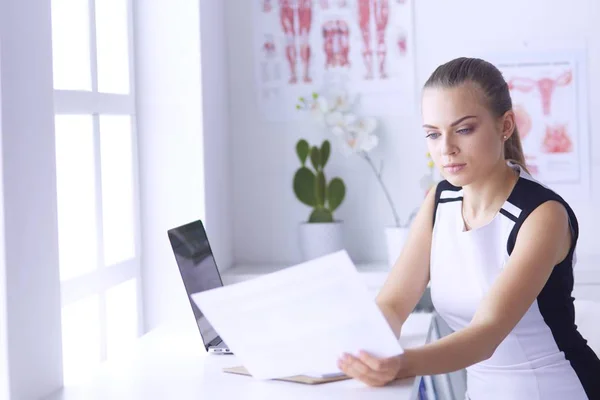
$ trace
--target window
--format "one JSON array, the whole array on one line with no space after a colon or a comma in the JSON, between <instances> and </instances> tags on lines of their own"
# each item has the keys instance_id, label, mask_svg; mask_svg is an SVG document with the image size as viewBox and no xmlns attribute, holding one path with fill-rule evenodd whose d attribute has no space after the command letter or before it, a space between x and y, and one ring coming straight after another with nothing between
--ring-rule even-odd
<instances>
[{"instance_id":1,"label":"window","mask_svg":"<svg viewBox=\"0 0 600 400\"><path fill-rule=\"evenodd\" d=\"M140 236L138 190L137 153L134 106L132 28L132 0L52 0L52 39L55 97L55 115L59 248L62 301L63 359L65 384L76 383L103 361L124 353L139 335L141 317L139 240Z\"/></svg>"}]
</instances>

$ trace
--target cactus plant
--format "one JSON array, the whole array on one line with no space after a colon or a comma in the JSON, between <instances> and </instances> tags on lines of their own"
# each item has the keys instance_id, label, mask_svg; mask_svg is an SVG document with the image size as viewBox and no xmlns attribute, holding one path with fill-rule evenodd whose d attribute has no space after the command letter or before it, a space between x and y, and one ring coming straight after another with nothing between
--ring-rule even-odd
<instances>
[{"instance_id":1,"label":"cactus plant","mask_svg":"<svg viewBox=\"0 0 600 400\"><path fill-rule=\"evenodd\" d=\"M312 208L308 221L310 223L334 222L333 212L337 209L344 200L346 188L342 179L338 177L333 178L328 184L325 174L324 168L328 161L331 151L331 145L328 140L324 140L320 147L314 146L311 147L306 140L302 139L297 142L296 148L296 152L301 164L300 168L296 171L293 181L293 189L296 196L300 202ZM312 169L307 166L307 160L310 160L310 164Z\"/></svg>"}]
</instances>

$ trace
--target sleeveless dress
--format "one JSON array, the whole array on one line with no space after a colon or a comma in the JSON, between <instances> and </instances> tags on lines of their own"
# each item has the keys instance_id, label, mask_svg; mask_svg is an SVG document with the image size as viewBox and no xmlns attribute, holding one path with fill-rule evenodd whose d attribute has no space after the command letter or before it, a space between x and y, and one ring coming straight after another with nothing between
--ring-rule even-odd
<instances>
[{"instance_id":1,"label":"sleeveless dress","mask_svg":"<svg viewBox=\"0 0 600 400\"><path fill-rule=\"evenodd\" d=\"M465 231L461 212L463 191L446 181L439 182L436 192L430 270L432 302L436 310L453 330L458 331L468 326L482 300L501 272L514 248L518 231L529 214L547 200L557 200L568 210L573 237L572 246L565 260L555 266L546 285L520 321L497 348L492 357L467 368L467 398L473 400L600 400L600 360L577 330L572 293L574 281L573 274L578 227L576 216L566 201L553 191L535 180L516 164L506 162L519 173L518 181L504 205L491 222L479 228Z\"/></svg>"}]
</instances>

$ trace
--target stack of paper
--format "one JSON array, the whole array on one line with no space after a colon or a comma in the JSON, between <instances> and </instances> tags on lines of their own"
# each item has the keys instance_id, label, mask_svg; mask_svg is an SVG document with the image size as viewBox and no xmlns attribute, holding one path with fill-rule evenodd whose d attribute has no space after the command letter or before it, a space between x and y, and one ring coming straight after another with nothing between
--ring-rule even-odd
<instances>
[{"instance_id":1,"label":"stack of paper","mask_svg":"<svg viewBox=\"0 0 600 400\"><path fill-rule=\"evenodd\" d=\"M323 376L338 373L337 360L345 352L357 355L361 349L379 357L389 357L400 354L403 350L380 310L367 290L348 254L344 250L247 281L195 294L191 297L225 342L252 376L259 379L271 379L299 375Z\"/></svg>"}]
</instances>

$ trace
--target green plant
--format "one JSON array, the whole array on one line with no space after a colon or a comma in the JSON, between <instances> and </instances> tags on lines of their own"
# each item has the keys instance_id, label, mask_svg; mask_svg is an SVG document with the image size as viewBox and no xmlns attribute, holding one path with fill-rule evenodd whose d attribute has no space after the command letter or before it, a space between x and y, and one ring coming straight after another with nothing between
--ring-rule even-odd
<instances>
[{"instance_id":1,"label":"green plant","mask_svg":"<svg viewBox=\"0 0 600 400\"><path fill-rule=\"evenodd\" d=\"M308 206L313 208L308 221L309 223L330 222L334 222L333 213L340 205L344 200L346 188L342 179L338 177L333 178L328 184L324 172L324 168L329 158L331 151L331 146L329 140L324 140L320 148L316 146L311 147L306 140L302 139L297 142L296 151L301 163L301 167L296 171L293 181L293 186L294 192L299 201ZM310 165L313 169L309 168L306 162L310 158Z\"/></svg>"}]
</instances>

